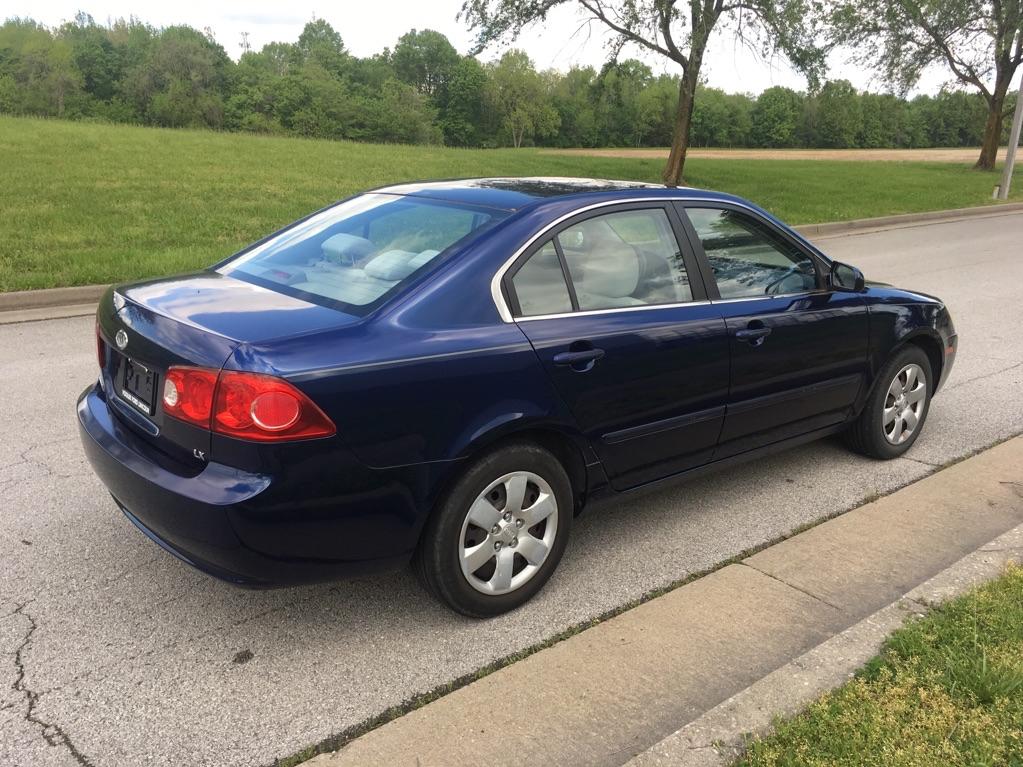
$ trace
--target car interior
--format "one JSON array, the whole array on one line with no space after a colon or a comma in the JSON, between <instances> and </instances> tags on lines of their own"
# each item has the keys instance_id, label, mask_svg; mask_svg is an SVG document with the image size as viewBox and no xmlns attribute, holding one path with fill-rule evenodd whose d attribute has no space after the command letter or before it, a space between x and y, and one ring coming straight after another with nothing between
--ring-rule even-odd
<instances>
[{"instance_id":1,"label":"car interior","mask_svg":"<svg viewBox=\"0 0 1023 767\"><path fill-rule=\"evenodd\" d=\"M688 276L668 220L661 211L627 211L587 219L571 226L557 235L573 284L580 311L692 301ZM552 242L548 242L520 267L512 280L523 316L572 311L558 257Z\"/></svg>"},{"instance_id":2,"label":"car interior","mask_svg":"<svg viewBox=\"0 0 1023 767\"><path fill-rule=\"evenodd\" d=\"M329 219L331 210L323 214L324 222L315 217L278 237L279 243L269 242L255 258L241 260L236 268L257 278L353 306L364 306L370 304L429 263L453 243L495 219L494 214L473 209L414 201L391 199L333 223Z\"/></svg>"}]
</instances>

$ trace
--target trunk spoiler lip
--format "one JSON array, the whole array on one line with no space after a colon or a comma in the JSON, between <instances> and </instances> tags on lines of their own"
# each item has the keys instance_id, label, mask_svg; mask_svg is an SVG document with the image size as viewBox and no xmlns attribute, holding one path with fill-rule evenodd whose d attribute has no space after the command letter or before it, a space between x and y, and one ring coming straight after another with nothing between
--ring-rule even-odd
<instances>
[{"instance_id":1,"label":"trunk spoiler lip","mask_svg":"<svg viewBox=\"0 0 1023 767\"><path fill-rule=\"evenodd\" d=\"M228 341L238 346L254 346L277 343L286 340L337 331L341 329L364 324L372 320L376 313L371 313L365 316L352 315L260 286L256 287L270 294L305 304L338 315L339 321L335 324L329 323L256 338L240 338L237 334L225 332L204 324L198 323L190 318L167 313L131 295L134 288L141 288L154 283L176 278L214 274L229 279L234 278L207 270L110 286L110 293L115 315L130 326L129 315L125 313L131 306L143 312L182 324L195 330L210 334Z\"/></svg>"}]
</instances>

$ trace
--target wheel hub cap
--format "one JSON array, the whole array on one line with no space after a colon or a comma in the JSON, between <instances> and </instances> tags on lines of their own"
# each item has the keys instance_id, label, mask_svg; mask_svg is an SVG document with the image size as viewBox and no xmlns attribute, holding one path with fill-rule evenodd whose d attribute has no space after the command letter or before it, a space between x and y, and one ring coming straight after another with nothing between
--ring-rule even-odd
<instances>
[{"instance_id":1,"label":"wheel hub cap","mask_svg":"<svg viewBox=\"0 0 1023 767\"><path fill-rule=\"evenodd\" d=\"M532 578L547 559L557 533L557 503L552 488L543 478L531 472L513 472L494 481L477 498L471 506L463 522L458 552L462 572L469 584L479 592L494 595L508 593L520 587Z\"/></svg>"}]
</instances>

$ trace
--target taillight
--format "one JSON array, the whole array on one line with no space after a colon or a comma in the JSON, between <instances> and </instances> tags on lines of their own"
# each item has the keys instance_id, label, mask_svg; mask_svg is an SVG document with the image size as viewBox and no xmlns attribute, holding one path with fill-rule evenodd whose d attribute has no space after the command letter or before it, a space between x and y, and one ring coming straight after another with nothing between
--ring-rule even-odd
<instances>
[{"instance_id":1,"label":"taillight","mask_svg":"<svg viewBox=\"0 0 1023 767\"><path fill-rule=\"evenodd\" d=\"M176 366L170 368L165 377L163 397L164 412L171 416L218 433L242 439L265 442L294 440L328 436L337 433L334 424L307 396L283 379L267 375L230 371L217 372L209 369Z\"/></svg>"},{"instance_id":2,"label":"taillight","mask_svg":"<svg viewBox=\"0 0 1023 767\"><path fill-rule=\"evenodd\" d=\"M106 363L106 344L100 332L99 322L95 326L97 358L101 372L105 367Z\"/></svg>"},{"instance_id":3,"label":"taillight","mask_svg":"<svg viewBox=\"0 0 1023 767\"><path fill-rule=\"evenodd\" d=\"M307 396L286 381L272 376L223 370L219 379L212 423L214 432L244 439L260 441L277 441L330 436L337 432L334 424Z\"/></svg>"},{"instance_id":4,"label":"taillight","mask_svg":"<svg viewBox=\"0 0 1023 767\"><path fill-rule=\"evenodd\" d=\"M208 369L187 367L171 367L167 372L164 381L163 397L164 413L202 428L209 429L214 396L218 375L217 371Z\"/></svg>"}]
</instances>

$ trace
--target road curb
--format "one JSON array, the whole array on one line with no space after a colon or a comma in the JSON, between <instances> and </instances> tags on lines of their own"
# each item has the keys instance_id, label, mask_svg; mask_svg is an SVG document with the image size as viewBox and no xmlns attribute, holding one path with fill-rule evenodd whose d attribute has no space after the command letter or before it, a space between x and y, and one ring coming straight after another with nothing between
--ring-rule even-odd
<instances>
[{"instance_id":1,"label":"road curb","mask_svg":"<svg viewBox=\"0 0 1023 767\"><path fill-rule=\"evenodd\" d=\"M1010 562L1023 563L1023 525L1019 525L974 551L885 607L839 633L741 691L626 763L626 767L726 767L742 755L748 737L770 733L776 717L794 716L823 694L842 685L879 652L886 638L912 616L924 614L931 607L960 595L998 576Z\"/></svg>"},{"instance_id":2,"label":"road curb","mask_svg":"<svg viewBox=\"0 0 1023 767\"><path fill-rule=\"evenodd\" d=\"M0 293L0 312L25 310L74 305L95 304L101 297L108 285L87 285L85 286L65 287Z\"/></svg>"},{"instance_id":3,"label":"road curb","mask_svg":"<svg viewBox=\"0 0 1023 767\"><path fill-rule=\"evenodd\" d=\"M850 668L870 657L903 613L918 610L904 601L926 583L932 589L918 601L933 599L937 577L978 551L987 556L994 540L1023 525L1023 437L1014 437L982 452L723 567L540 650L359 735L321 744L311 764L336 767L370 764L455 766L477 764L480 752L496 739L522 762L622 764L649 752L716 709L720 732L730 723L738 738L753 727L738 715L724 717L719 708L783 668L797 668L815 648L843 659L855 652L840 641L826 644L853 627L872 628ZM529 710L532 716L547 723L548 735L542 742L501 726L508 711ZM706 759L717 734L694 743L683 739L680 747ZM811 694L843 682L850 670L840 664ZM765 698L760 717L769 724L775 704ZM956 591L954 580L945 579L941 599ZM663 756L663 763L682 764L676 756ZM803 680L789 680L797 692Z\"/></svg>"},{"instance_id":4,"label":"road curb","mask_svg":"<svg viewBox=\"0 0 1023 767\"><path fill-rule=\"evenodd\" d=\"M0 324L50 319L91 314L108 285L89 285L22 291L0 292ZM828 223L801 225L793 227L799 233L808 237L843 233L852 231L911 225L928 222L952 221L966 218L1004 215L1023 210L1023 203L1002 203L976 207L915 213ZM51 316L35 310L74 306L82 309L73 313L55 313ZM21 319L16 319L5 313L30 310L34 313Z\"/></svg>"},{"instance_id":5,"label":"road curb","mask_svg":"<svg viewBox=\"0 0 1023 767\"><path fill-rule=\"evenodd\" d=\"M953 221L966 218L994 216L1023 211L1023 203L998 203L984 206L906 214L815 224L801 225L792 227L804 236L825 235L859 230L895 227L931 222Z\"/></svg>"}]
</instances>

